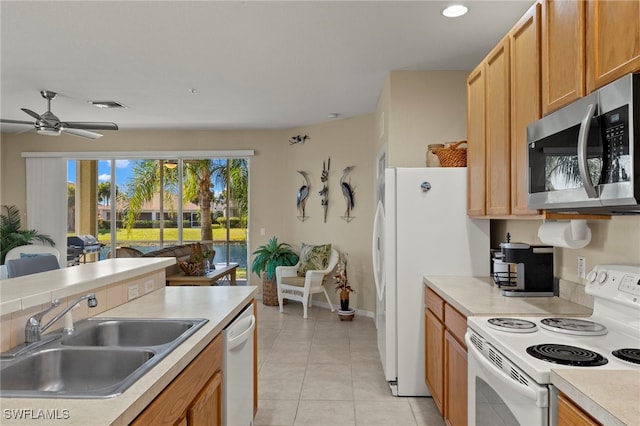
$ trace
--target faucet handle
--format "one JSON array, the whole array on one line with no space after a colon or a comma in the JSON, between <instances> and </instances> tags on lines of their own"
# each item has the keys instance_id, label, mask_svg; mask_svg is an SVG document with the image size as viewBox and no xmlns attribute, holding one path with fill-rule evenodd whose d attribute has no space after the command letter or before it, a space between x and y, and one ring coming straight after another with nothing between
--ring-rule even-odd
<instances>
[{"instance_id":1,"label":"faucet handle","mask_svg":"<svg viewBox=\"0 0 640 426\"><path fill-rule=\"evenodd\" d=\"M42 331L40 326L43 316L52 310L60 305L59 299L54 299L49 307L43 311L36 314L30 317L27 321L25 328L25 343L31 343L40 340Z\"/></svg>"},{"instance_id":2,"label":"faucet handle","mask_svg":"<svg viewBox=\"0 0 640 426\"><path fill-rule=\"evenodd\" d=\"M30 323L33 320L37 322L39 324L44 316L52 310L60 305L60 300L58 299L54 299L49 307L43 311L34 315L30 318L29 319Z\"/></svg>"}]
</instances>

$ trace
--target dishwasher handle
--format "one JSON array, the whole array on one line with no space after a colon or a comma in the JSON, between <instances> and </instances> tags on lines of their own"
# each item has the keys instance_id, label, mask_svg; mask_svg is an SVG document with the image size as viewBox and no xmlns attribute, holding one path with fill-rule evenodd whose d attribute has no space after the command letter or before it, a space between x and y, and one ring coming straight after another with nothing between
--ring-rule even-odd
<instances>
[{"instance_id":1,"label":"dishwasher handle","mask_svg":"<svg viewBox=\"0 0 640 426\"><path fill-rule=\"evenodd\" d=\"M255 328L256 319L254 314L249 317L243 318L235 323L227 330L228 336L228 350L232 350L237 347L243 343L253 335L253 331ZM246 323L250 323L247 327L237 335L235 335L236 330L244 327Z\"/></svg>"}]
</instances>

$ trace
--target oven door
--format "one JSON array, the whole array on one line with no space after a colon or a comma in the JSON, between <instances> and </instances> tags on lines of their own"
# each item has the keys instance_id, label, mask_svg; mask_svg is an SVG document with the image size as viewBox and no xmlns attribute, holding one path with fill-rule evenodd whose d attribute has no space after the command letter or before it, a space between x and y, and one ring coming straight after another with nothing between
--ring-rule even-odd
<instances>
[{"instance_id":1,"label":"oven door","mask_svg":"<svg viewBox=\"0 0 640 426\"><path fill-rule=\"evenodd\" d=\"M537 384L529 377L472 330L468 329L465 338L468 350L468 417L470 426L493 426L504 425L549 426L549 391L547 386Z\"/></svg>"}]
</instances>

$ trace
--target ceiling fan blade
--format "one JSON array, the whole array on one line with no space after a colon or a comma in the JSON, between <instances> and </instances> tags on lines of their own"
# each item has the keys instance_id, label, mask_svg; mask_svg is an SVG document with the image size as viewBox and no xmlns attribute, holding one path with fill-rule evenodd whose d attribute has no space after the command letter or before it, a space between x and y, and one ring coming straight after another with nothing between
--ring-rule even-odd
<instances>
[{"instance_id":1,"label":"ceiling fan blade","mask_svg":"<svg viewBox=\"0 0 640 426\"><path fill-rule=\"evenodd\" d=\"M33 111L26 108L21 108L21 110L37 120L42 120L46 121L38 114Z\"/></svg>"},{"instance_id":2,"label":"ceiling fan blade","mask_svg":"<svg viewBox=\"0 0 640 426\"><path fill-rule=\"evenodd\" d=\"M29 125L33 126L34 124L33 122L23 121L18 120L0 119L1 124L2 123L13 124L22 124Z\"/></svg>"},{"instance_id":3,"label":"ceiling fan blade","mask_svg":"<svg viewBox=\"0 0 640 426\"><path fill-rule=\"evenodd\" d=\"M99 138L103 136L104 135L85 130L73 128L70 128L60 127L61 132L67 133L72 135L94 140Z\"/></svg>"},{"instance_id":4,"label":"ceiling fan blade","mask_svg":"<svg viewBox=\"0 0 640 426\"><path fill-rule=\"evenodd\" d=\"M118 130L117 124L109 122L61 122L60 126L66 129L72 129L95 130Z\"/></svg>"}]
</instances>

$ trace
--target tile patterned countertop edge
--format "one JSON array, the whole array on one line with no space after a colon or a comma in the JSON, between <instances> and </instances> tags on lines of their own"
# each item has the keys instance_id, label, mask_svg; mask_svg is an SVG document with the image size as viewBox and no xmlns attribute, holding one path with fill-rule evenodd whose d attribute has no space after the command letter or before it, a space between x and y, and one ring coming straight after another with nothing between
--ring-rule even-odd
<instances>
[{"instance_id":1,"label":"tile patterned countertop edge","mask_svg":"<svg viewBox=\"0 0 640 426\"><path fill-rule=\"evenodd\" d=\"M492 282L491 277L447 276L428 276L423 279L424 284L433 290L448 303L465 316L514 315L526 316L547 315L587 316L592 313L592 309L576 303L557 297L503 297L501 291Z\"/></svg>"},{"instance_id":2,"label":"tile patterned countertop edge","mask_svg":"<svg viewBox=\"0 0 640 426\"><path fill-rule=\"evenodd\" d=\"M243 308L255 298L257 286L238 286L236 287L166 287L143 296L98 315L98 317L185 318L205 318L210 320L193 335L169 354L121 395L106 399L80 399L0 398L3 414L2 424L13 425L42 424L43 417L35 419L36 414L66 416L63 422L66 426L83 425L127 425L206 347ZM16 419L15 415L26 412L30 416L23 420ZM13 417L7 419L6 412Z\"/></svg>"},{"instance_id":3,"label":"tile patterned countertop edge","mask_svg":"<svg viewBox=\"0 0 640 426\"><path fill-rule=\"evenodd\" d=\"M612 370L587 372L565 369L551 369L551 383L595 419L604 425L616 426L635 425L640 425L640 371L620 371ZM625 397L620 397L622 391Z\"/></svg>"}]
</instances>

